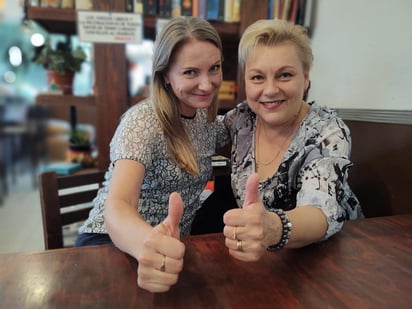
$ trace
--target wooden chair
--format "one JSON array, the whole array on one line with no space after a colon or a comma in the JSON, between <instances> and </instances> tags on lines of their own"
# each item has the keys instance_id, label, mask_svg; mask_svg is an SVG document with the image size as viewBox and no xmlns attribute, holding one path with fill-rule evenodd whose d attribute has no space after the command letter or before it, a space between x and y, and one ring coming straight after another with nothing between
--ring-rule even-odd
<instances>
[{"instance_id":1,"label":"wooden chair","mask_svg":"<svg viewBox=\"0 0 412 309\"><path fill-rule=\"evenodd\" d=\"M92 201L95 197L99 188L104 180L104 171L93 171L91 172L83 173L64 176L58 175L54 172L44 172L39 174L39 186L45 249L63 248L69 245L64 243L63 231L64 227L74 223L83 222L88 216L89 212L92 207Z\"/></svg>"}]
</instances>

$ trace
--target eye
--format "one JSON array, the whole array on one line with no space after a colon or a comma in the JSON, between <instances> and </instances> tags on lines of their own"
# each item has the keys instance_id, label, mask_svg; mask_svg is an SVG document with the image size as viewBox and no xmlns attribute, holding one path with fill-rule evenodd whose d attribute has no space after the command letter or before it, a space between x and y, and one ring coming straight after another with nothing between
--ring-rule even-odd
<instances>
[{"instance_id":1,"label":"eye","mask_svg":"<svg viewBox=\"0 0 412 309\"><path fill-rule=\"evenodd\" d=\"M293 76L293 74L289 72L283 72L279 74L278 77L279 79L284 80L288 80L292 78Z\"/></svg>"},{"instance_id":2,"label":"eye","mask_svg":"<svg viewBox=\"0 0 412 309\"><path fill-rule=\"evenodd\" d=\"M220 63L219 65L213 65L210 70L212 72L219 72L221 68L221 67Z\"/></svg>"},{"instance_id":3,"label":"eye","mask_svg":"<svg viewBox=\"0 0 412 309\"><path fill-rule=\"evenodd\" d=\"M265 78L261 75L257 75L259 74L255 75L252 75L250 78L250 80L258 82L259 81L265 80L263 79Z\"/></svg>"},{"instance_id":4,"label":"eye","mask_svg":"<svg viewBox=\"0 0 412 309\"><path fill-rule=\"evenodd\" d=\"M189 76L192 77L190 76L195 76L196 73L195 70L189 69L190 70L185 70L183 73L183 75Z\"/></svg>"}]
</instances>

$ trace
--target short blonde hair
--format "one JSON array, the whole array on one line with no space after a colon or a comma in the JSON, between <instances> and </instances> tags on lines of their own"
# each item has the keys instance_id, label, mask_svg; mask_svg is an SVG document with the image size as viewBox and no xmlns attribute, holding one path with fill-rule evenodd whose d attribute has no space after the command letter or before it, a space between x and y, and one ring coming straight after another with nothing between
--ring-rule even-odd
<instances>
[{"instance_id":1,"label":"short blonde hair","mask_svg":"<svg viewBox=\"0 0 412 309\"><path fill-rule=\"evenodd\" d=\"M296 46L299 56L303 66L303 70L307 72L310 70L313 60L312 50L310 44L310 40L304 27L289 22L284 20L274 19L263 19L255 22L247 27L241 38L239 44L238 53L239 65L244 72L247 60L250 55L256 46L275 46L282 43L289 42Z\"/></svg>"}]
</instances>

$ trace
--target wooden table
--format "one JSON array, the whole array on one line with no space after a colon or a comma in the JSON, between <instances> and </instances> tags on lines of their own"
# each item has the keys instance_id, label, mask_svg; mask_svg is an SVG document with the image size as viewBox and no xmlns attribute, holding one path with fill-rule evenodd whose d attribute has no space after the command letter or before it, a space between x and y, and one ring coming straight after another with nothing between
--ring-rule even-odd
<instances>
[{"instance_id":1,"label":"wooden table","mask_svg":"<svg viewBox=\"0 0 412 309\"><path fill-rule=\"evenodd\" d=\"M258 262L249 263L238 261L229 256L221 234L212 234L185 238L186 247L185 266L178 283L167 293L153 294L136 287L136 261L112 246L102 246L53 250L41 252L8 254L0 255L0 308L7 308L388 308L411 308L412 298L412 215L400 215L347 222L343 230L328 241L300 249L283 250L273 253L268 253Z\"/></svg>"}]
</instances>

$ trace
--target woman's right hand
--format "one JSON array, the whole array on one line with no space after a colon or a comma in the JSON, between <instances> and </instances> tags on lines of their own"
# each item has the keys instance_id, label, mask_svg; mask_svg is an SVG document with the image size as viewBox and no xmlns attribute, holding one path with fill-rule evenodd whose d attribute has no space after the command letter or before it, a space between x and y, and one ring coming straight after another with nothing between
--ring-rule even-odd
<instances>
[{"instance_id":1,"label":"woman's right hand","mask_svg":"<svg viewBox=\"0 0 412 309\"><path fill-rule=\"evenodd\" d=\"M179 194L174 192L169 196L169 210L167 218L153 229L143 244L143 249L140 253L138 259L137 280L139 287L155 293L160 292L165 292L169 290L171 286L177 283L179 275L183 268L183 259L185 250L185 246L180 240L180 235L179 224L183 211L183 203Z\"/></svg>"},{"instance_id":2,"label":"woman's right hand","mask_svg":"<svg viewBox=\"0 0 412 309\"><path fill-rule=\"evenodd\" d=\"M225 243L229 250L230 255L242 261L258 261L267 251L266 249L268 245L278 242L281 236L282 230L282 226L279 217L275 214L266 210L259 196L259 175L255 173L248 177L245 189L245 200L242 208L231 209L226 212L223 219L225 224L223 232L225 236Z\"/></svg>"}]
</instances>

